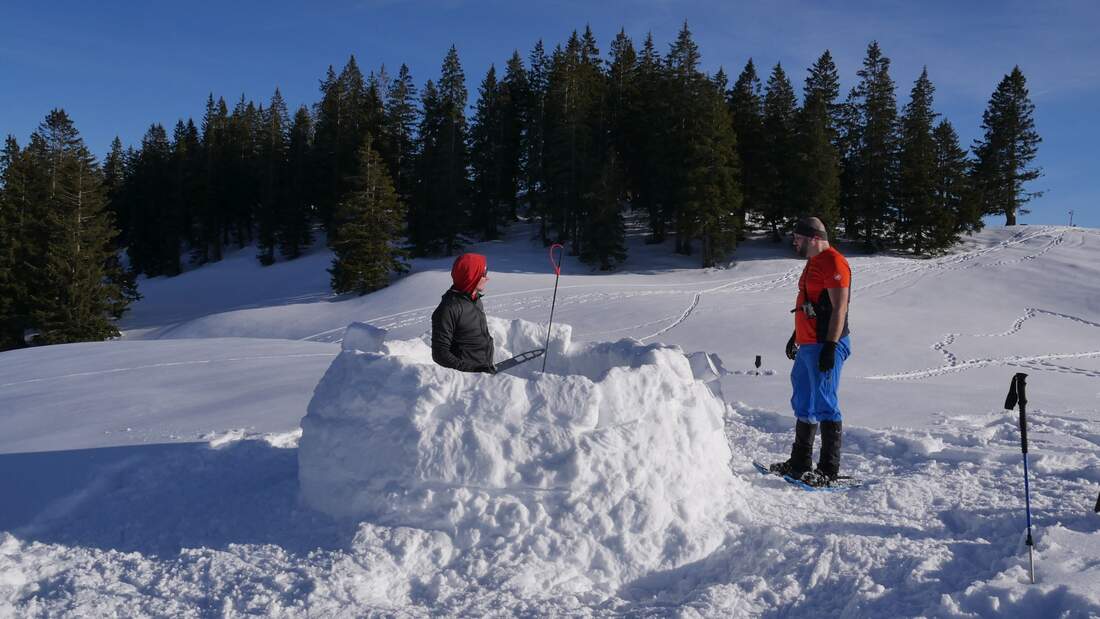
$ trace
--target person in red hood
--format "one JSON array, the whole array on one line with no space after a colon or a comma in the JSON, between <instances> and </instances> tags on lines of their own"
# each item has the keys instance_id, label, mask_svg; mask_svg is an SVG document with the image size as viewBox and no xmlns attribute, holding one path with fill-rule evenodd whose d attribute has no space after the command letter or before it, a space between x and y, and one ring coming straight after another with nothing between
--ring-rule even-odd
<instances>
[{"instance_id":1,"label":"person in red hood","mask_svg":"<svg viewBox=\"0 0 1100 619\"><path fill-rule=\"evenodd\" d=\"M456 258L451 271L453 286L444 293L439 305L432 315L432 356L434 361L441 366L462 371L495 373L493 340L490 335L481 299L488 280L486 256L473 253L465 253Z\"/></svg>"}]
</instances>

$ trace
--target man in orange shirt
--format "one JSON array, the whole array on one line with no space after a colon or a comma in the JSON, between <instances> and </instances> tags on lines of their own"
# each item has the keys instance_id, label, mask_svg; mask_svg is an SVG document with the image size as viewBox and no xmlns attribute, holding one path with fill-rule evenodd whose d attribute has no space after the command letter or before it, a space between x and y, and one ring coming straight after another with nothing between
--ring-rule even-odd
<instances>
[{"instance_id":1,"label":"man in orange shirt","mask_svg":"<svg viewBox=\"0 0 1100 619\"><path fill-rule=\"evenodd\" d=\"M800 219L794 230L794 248L807 262L800 278L795 312L795 329L786 347L787 356L795 362L791 372L792 392L791 405L796 417L795 440L788 461L773 464L769 467L771 471L798 479L814 486L827 486L837 478L839 470L842 426L837 394L842 366L851 353L848 333L848 312L851 278L850 266L844 256L830 246L825 225L816 216ZM813 440L820 424L822 443L818 466L812 469Z\"/></svg>"}]
</instances>

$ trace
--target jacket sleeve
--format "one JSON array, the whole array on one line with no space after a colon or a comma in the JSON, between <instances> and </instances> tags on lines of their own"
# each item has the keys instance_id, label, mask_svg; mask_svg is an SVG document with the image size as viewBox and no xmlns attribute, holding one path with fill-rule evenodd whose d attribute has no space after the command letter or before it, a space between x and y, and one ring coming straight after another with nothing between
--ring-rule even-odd
<instances>
[{"instance_id":1,"label":"jacket sleeve","mask_svg":"<svg viewBox=\"0 0 1100 619\"><path fill-rule=\"evenodd\" d=\"M456 325L460 317L461 309L449 304L444 304L437 308L432 316L432 358L438 365L466 372L477 371L481 369L474 363L461 359L452 353L450 349Z\"/></svg>"}]
</instances>

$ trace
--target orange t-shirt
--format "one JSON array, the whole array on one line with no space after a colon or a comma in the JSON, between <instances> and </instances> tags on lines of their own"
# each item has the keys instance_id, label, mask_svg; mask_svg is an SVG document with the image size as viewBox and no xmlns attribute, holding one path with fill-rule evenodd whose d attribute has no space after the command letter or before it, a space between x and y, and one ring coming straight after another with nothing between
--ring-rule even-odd
<instances>
[{"instance_id":1,"label":"orange t-shirt","mask_svg":"<svg viewBox=\"0 0 1100 619\"><path fill-rule=\"evenodd\" d=\"M825 336L824 330L828 328L827 318L820 321L822 332L818 333L819 317L811 317L801 309L806 300L813 304L820 304L822 295L827 295L826 289L835 288L849 288L851 283L851 270L846 258L835 249L830 247L808 261L799 280L799 290L796 302L795 320L796 344L811 344L823 341ZM847 335L848 331L846 318L842 336Z\"/></svg>"}]
</instances>

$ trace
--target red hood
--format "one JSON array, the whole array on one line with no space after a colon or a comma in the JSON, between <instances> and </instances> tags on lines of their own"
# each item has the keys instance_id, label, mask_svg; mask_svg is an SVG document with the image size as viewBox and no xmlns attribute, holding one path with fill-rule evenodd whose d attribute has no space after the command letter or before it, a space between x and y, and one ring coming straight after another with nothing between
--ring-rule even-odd
<instances>
[{"instance_id":1,"label":"red hood","mask_svg":"<svg viewBox=\"0 0 1100 619\"><path fill-rule=\"evenodd\" d=\"M459 256L453 264L451 273L454 289L468 294L473 297L478 283L487 270L487 261L485 256L473 253L466 253Z\"/></svg>"}]
</instances>

